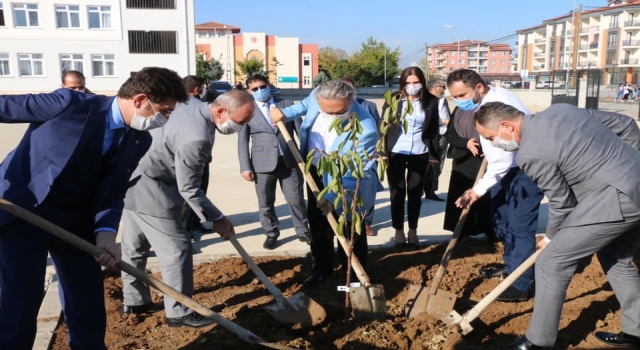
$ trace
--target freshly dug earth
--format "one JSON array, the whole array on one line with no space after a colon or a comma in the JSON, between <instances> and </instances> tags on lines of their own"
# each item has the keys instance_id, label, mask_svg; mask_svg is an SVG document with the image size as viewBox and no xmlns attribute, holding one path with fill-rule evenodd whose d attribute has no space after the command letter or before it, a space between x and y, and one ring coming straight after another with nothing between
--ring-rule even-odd
<instances>
[{"instance_id":1,"label":"freshly dug earth","mask_svg":"<svg viewBox=\"0 0 640 350\"><path fill-rule=\"evenodd\" d=\"M323 306L327 312L327 320L320 325L306 330L279 324L262 308L274 299L240 258L230 258L210 263L204 263L194 268L195 286L195 300L251 331L266 341L303 349L496 349L511 342L525 333L532 313L533 301L514 303L493 302L473 324L474 331L463 337L455 331L426 316L408 319L402 315L408 284L423 284L433 277L444 251L445 245L433 245L417 250L380 249L370 252L368 269L373 282L384 284L387 301L386 321L354 320L344 310L344 293L336 291L336 286L345 284L345 274L338 270L319 285L304 292ZM105 293L108 322L106 344L109 349L217 349L263 349L259 346L247 344L218 324L196 330L188 328L170 328L164 323L165 312L148 315L123 316L120 311L122 304L122 281L116 274L105 276ZM559 349L593 349L604 347L591 335L595 330L620 331L620 307L608 284L597 259L586 259L579 269L569 288L561 322L557 345ZM480 268L501 263L501 246L467 239L459 243L440 288L457 293L456 310L462 315L498 284L499 280L485 280L477 273ZM255 258L261 268L287 296L302 290L302 282L310 270L310 258L280 257ZM62 322L55 333L52 350L68 349L66 325ZM154 298L161 302L162 296L157 294Z\"/></svg>"}]
</instances>

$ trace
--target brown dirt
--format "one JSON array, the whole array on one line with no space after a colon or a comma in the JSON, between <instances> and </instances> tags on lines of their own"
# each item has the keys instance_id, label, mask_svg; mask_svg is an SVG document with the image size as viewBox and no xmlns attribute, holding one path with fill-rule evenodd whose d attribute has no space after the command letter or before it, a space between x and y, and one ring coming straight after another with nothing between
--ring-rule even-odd
<instances>
[{"instance_id":1,"label":"brown dirt","mask_svg":"<svg viewBox=\"0 0 640 350\"><path fill-rule=\"evenodd\" d=\"M307 329L298 329L276 323L262 307L273 300L264 287L241 259L233 258L202 264L194 268L196 301L215 310L225 317L250 330L264 340L300 349L399 349L403 350L426 349L495 349L512 341L525 333L531 316L533 301L514 303L493 302L473 324L474 331L463 337L453 328L449 328L424 315L413 319L404 318L402 311L408 284L423 284L434 275L444 250L444 245L434 245L418 250L381 249L370 252L369 269L373 283L383 283L387 300L387 313L385 322L350 319L344 310L344 293L336 292L336 286L344 283L344 274L338 270L320 285L304 292L327 309L327 319L322 325ZM182 349L189 350L212 349L263 349L259 346L246 344L221 326L214 325L197 330L186 328L168 328L164 322L164 311L151 315L123 316L119 311L122 304L122 283L119 277L113 275L105 277L105 292L108 320L106 342L108 349ZM584 262L569 287L556 348L593 349L603 347L589 334L601 329L617 332L621 330L619 305L595 257ZM484 280L476 273L480 268L501 262L500 245L466 241L459 243L440 288L457 293L456 310L462 315L498 284L499 280ZM302 290L302 282L310 269L310 258L267 257L255 259L260 267L287 296ZM61 323L54 336L52 350L68 349L66 324ZM156 301L160 301L162 296L156 295Z\"/></svg>"}]
</instances>

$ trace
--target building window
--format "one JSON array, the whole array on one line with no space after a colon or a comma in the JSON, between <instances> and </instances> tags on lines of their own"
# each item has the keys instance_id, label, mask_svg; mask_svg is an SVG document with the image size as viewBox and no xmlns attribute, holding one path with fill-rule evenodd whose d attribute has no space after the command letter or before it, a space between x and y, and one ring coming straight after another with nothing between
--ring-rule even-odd
<instances>
[{"instance_id":1,"label":"building window","mask_svg":"<svg viewBox=\"0 0 640 350\"><path fill-rule=\"evenodd\" d=\"M74 70L81 72L83 72L83 54L60 54L61 66L61 73L64 73L65 71Z\"/></svg>"},{"instance_id":2,"label":"building window","mask_svg":"<svg viewBox=\"0 0 640 350\"><path fill-rule=\"evenodd\" d=\"M38 4L13 4L14 19L14 23L15 27L39 27L38 14Z\"/></svg>"},{"instance_id":3,"label":"building window","mask_svg":"<svg viewBox=\"0 0 640 350\"><path fill-rule=\"evenodd\" d=\"M504 64L506 63L506 59L501 59L501 63Z\"/></svg>"},{"instance_id":4,"label":"building window","mask_svg":"<svg viewBox=\"0 0 640 350\"><path fill-rule=\"evenodd\" d=\"M505 52L504 50L502 53L502 56L506 56L507 54L506 50Z\"/></svg>"},{"instance_id":5,"label":"building window","mask_svg":"<svg viewBox=\"0 0 640 350\"><path fill-rule=\"evenodd\" d=\"M496 70L496 68L494 67L492 67L491 71L495 72Z\"/></svg>"},{"instance_id":6,"label":"building window","mask_svg":"<svg viewBox=\"0 0 640 350\"><path fill-rule=\"evenodd\" d=\"M43 54L18 54L18 60L19 66L20 76L44 76L43 65Z\"/></svg>"},{"instance_id":7,"label":"building window","mask_svg":"<svg viewBox=\"0 0 640 350\"><path fill-rule=\"evenodd\" d=\"M450 62L452 64L456 63L455 62L455 59L451 59Z\"/></svg>"},{"instance_id":8,"label":"building window","mask_svg":"<svg viewBox=\"0 0 640 350\"><path fill-rule=\"evenodd\" d=\"M175 0L126 0L126 8L137 9L175 9Z\"/></svg>"},{"instance_id":9,"label":"building window","mask_svg":"<svg viewBox=\"0 0 640 350\"><path fill-rule=\"evenodd\" d=\"M90 29L107 29L112 27L111 23L111 19L110 6L88 6L88 10L89 26Z\"/></svg>"},{"instance_id":10,"label":"building window","mask_svg":"<svg viewBox=\"0 0 640 350\"><path fill-rule=\"evenodd\" d=\"M496 59L492 59L491 62L493 64L497 63L496 62Z\"/></svg>"},{"instance_id":11,"label":"building window","mask_svg":"<svg viewBox=\"0 0 640 350\"><path fill-rule=\"evenodd\" d=\"M92 65L93 77L115 77L115 55L110 55L92 55Z\"/></svg>"},{"instance_id":12,"label":"building window","mask_svg":"<svg viewBox=\"0 0 640 350\"><path fill-rule=\"evenodd\" d=\"M4 4L0 3L0 27L2 27L6 26L5 21L4 14L3 5Z\"/></svg>"},{"instance_id":13,"label":"building window","mask_svg":"<svg viewBox=\"0 0 640 350\"><path fill-rule=\"evenodd\" d=\"M460 59L459 62L460 64L464 64L465 59L464 61L464 59Z\"/></svg>"},{"instance_id":14,"label":"building window","mask_svg":"<svg viewBox=\"0 0 640 350\"><path fill-rule=\"evenodd\" d=\"M453 57L456 53L456 51L451 51L450 53Z\"/></svg>"},{"instance_id":15,"label":"building window","mask_svg":"<svg viewBox=\"0 0 640 350\"><path fill-rule=\"evenodd\" d=\"M8 53L0 53L0 76L10 76L10 58Z\"/></svg>"},{"instance_id":16,"label":"building window","mask_svg":"<svg viewBox=\"0 0 640 350\"><path fill-rule=\"evenodd\" d=\"M507 68L503 67L502 66L501 71L505 72L503 71L506 71L506 69Z\"/></svg>"},{"instance_id":17,"label":"building window","mask_svg":"<svg viewBox=\"0 0 640 350\"><path fill-rule=\"evenodd\" d=\"M311 84L311 78L308 76L304 76L303 79L303 85L307 85Z\"/></svg>"},{"instance_id":18,"label":"building window","mask_svg":"<svg viewBox=\"0 0 640 350\"><path fill-rule=\"evenodd\" d=\"M177 32L173 31L128 31L129 47L129 53L136 53L140 54L153 53L170 53L174 54L177 53Z\"/></svg>"},{"instance_id":19,"label":"building window","mask_svg":"<svg viewBox=\"0 0 640 350\"><path fill-rule=\"evenodd\" d=\"M310 64L310 58L308 57L304 57L303 60L303 65L305 66L309 66Z\"/></svg>"},{"instance_id":20,"label":"building window","mask_svg":"<svg viewBox=\"0 0 640 350\"><path fill-rule=\"evenodd\" d=\"M610 48L616 48L618 43L618 33L616 32L609 32L608 35L607 47Z\"/></svg>"},{"instance_id":21,"label":"building window","mask_svg":"<svg viewBox=\"0 0 640 350\"><path fill-rule=\"evenodd\" d=\"M69 5L56 5L56 22L57 28L80 28L79 6Z\"/></svg>"},{"instance_id":22,"label":"building window","mask_svg":"<svg viewBox=\"0 0 640 350\"><path fill-rule=\"evenodd\" d=\"M496 56L497 53L495 51L491 53L492 56Z\"/></svg>"}]
</instances>

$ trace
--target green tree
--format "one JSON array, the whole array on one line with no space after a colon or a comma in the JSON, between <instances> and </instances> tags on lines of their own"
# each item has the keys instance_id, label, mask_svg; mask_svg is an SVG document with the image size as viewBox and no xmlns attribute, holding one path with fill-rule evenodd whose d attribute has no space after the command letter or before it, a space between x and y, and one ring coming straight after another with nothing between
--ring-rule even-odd
<instances>
[{"instance_id":1,"label":"green tree","mask_svg":"<svg viewBox=\"0 0 640 350\"><path fill-rule=\"evenodd\" d=\"M331 80L331 76L323 69L314 77L313 82L314 87L316 87L327 81Z\"/></svg>"},{"instance_id":2,"label":"green tree","mask_svg":"<svg viewBox=\"0 0 640 350\"><path fill-rule=\"evenodd\" d=\"M332 72L334 66L338 61L343 60L347 60L349 57L345 50L333 48L334 47L324 47L319 49L318 58L318 63L320 67L328 72Z\"/></svg>"},{"instance_id":3,"label":"green tree","mask_svg":"<svg viewBox=\"0 0 640 350\"><path fill-rule=\"evenodd\" d=\"M265 71L263 62L255 58L253 58L243 61L238 61L237 64L240 69L240 73L244 75L245 78L255 74L260 74L268 76L268 71ZM236 72L236 75L240 75L239 72Z\"/></svg>"},{"instance_id":4,"label":"green tree","mask_svg":"<svg viewBox=\"0 0 640 350\"><path fill-rule=\"evenodd\" d=\"M370 36L366 41L361 44L361 49L352 56L351 60L352 68L357 71L360 81L360 85L366 86L373 85L382 85L385 81L385 51L386 53L386 82L390 81L399 73L398 64L400 57L400 51L398 47L392 50L383 43Z\"/></svg>"},{"instance_id":5,"label":"green tree","mask_svg":"<svg viewBox=\"0 0 640 350\"><path fill-rule=\"evenodd\" d=\"M196 75L204 80L207 85L213 80L219 80L224 74L221 62L212 57L211 61L206 60L205 55L201 54L197 54L196 61Z\"/></svg>"}]
</instances>

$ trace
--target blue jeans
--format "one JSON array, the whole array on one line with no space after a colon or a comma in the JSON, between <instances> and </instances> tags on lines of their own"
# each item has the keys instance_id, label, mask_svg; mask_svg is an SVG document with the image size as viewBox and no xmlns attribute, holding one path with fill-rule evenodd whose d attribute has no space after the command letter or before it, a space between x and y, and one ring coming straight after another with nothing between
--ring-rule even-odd
<instances>
[{"instance_id":1,"label":"blue jeans","mask_svg":"<svg viewBox=\"0 0 640 350\"><path fill-rule=\"evenodd\" d=\"M536 240L535 236L537 231L539 205L544 196L542 192L526 175L521 169L516 167L511 169L501 181L491 189L491 215L497 237L503 242L504 250L503 258L507 271L511 273L535 252ZM521 291L530 291L534 276L534 269L530 268L514 282L513 287Z\"/></svg>"}]
</instances>

